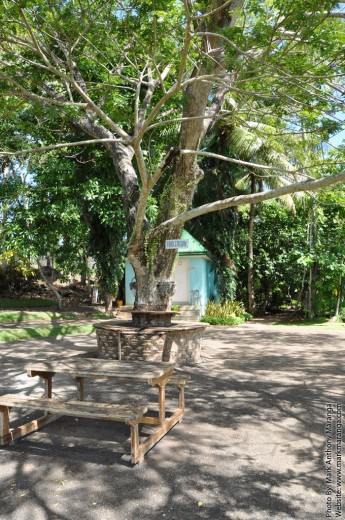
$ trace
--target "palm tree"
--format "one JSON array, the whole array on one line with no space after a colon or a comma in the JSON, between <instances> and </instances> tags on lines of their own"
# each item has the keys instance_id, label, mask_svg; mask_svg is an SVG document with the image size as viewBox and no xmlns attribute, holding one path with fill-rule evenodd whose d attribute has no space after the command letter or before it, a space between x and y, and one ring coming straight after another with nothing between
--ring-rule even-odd
<instances>
[{"instance_id":1,"label":"palm tree","mask_svg":"<svg viewBox=\"0 0 345 520\"><path fill-rule=\"evenodd\" d=\"M266 165L277 169L268 171L269 173L263 174L260 166L245 166L236 178L235 188L241 192L254 194L258 191L275 188L296 180L294 173L294 168L288 158L283 152L282 144L267 136L274 133L274 129L262 123L252 122L246 122L246 126L223 125L223 130L226 134L228 146L228 151L232 156L241 160L259 165ZM255 204L251 204L249 210L248 233L248 272L247 279L248 301L248 311L254 315L256 307L254 285L254 251L253 246L255 219L257 208ZM281 198L282 202L289 207L291 211L295 211L295 205L292 197L289 195Z\"/></svg>"},{"instance_id":2,"label":"palm tree","mask_svg":"<svg viewBox=\"0 0 345 520\"><path fill-rule=\"evenodd\" d=\"M301 150L301 140L295 137L291 137L279 140L273 137L277 130L267 124L248 121L236 122L235 112L230 121L220 122L215 126L206 146L206 150L231 157L250 164L242 165L235 165L207 158L206 174L203 189L199 190L197 203L200 203L200 194L202 198L202 191L207 192L209 197L210 190L216 191L222 189L222 196L229 196L245 193L254 193L281 186L295 180L293 161L298 162L297 152ZM254 255L253 244L255 215L257 210L256 205L252 204L249 211L248 234L248 273L247 277L248 299L248 309L249 313L255 313L256 307L254 287ZM285 196L280 200L293 211L296 211L292 196ZM193 223L193 231L197 233L197 224ZM222 218L221 214L212 217L218 220ZM229 257L223 256L230 266ZM217 225L213 222L213 229L218 229ZM211 241L214 243L214 233ZM217 198L221 195L217 192ZM203 224L203 233L205 228Z\"/></svg>"}]
</instances>

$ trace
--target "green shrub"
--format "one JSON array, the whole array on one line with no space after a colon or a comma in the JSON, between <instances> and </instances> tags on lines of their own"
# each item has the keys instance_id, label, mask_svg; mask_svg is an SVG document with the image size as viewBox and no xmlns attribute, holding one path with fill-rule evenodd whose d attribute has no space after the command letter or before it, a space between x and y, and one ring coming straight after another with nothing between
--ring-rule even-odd
<instances>
[{"instance_id":1,"label":"green shrub","mask_svg":"<svg viewBox=\"0 0 345 520\"><path fill-rule=\"evenodd\" d=\"M221 303L217 303L211 300L207 305L205 315L201 319L202 322L206 322L215 325L239 325L252 318L250 314L246 312L244 306L242 302L230 301L226 301Z\"/></svg>"},{"instance_id":2,"label":"green shrub","mask_svg":"<svg viewBox=\"0 0 345 520\"><path fill-rule=\"evenodd\" d=\"M205 315L212 317L218 317L239 316L243 316L245 310L244 306L242 302L231 301L227 301L220 303L215 302L210 300L207 305Z\"/></svg>"},{"instance_id":3,"label":"green shrub","mask_svg":"<svg viewBox=\"0 0 345 520\"><path fill-rule=\"evenodd\" d=\"M34 289L36 282L36 274L31 264L29 259L19 254L13 250L8 250L0 255L0 289L3 293L7 293L10 295L19 295L24 291Z\"/></svg>"},{"instance_id":4,"label":"green shrub","mask_svg":"<svg viewBox=\"0 0 345 520\"><path fill-rule=\"evenodd\" d=\"M341 322L345 322L345 308L343 307L341 307L339 311L339 313L337 317L337 321Z\"/></svg>"},{"instance_id":5,"label":"green shrub","mask_svg":"<svg viewBox=\"0 0 345 520\"><path fill-rule=\"evenodd\" d=\"M245 318L242 316L237 316L217 317L206 316L201 317L200 321L208 323L212 325L226 325L230 326L243 324L245 322Z\"/></svg>"},{"instance_id":6,"label":"green shrub","mask_svg":"<svg viewBox=\"0 0 345 520\"><path fill-rule=\"evenodd\" d=\"M180 311L180 306L178 305L172 305L171 307L171 311Z\"/></svg>"}]
</instances>

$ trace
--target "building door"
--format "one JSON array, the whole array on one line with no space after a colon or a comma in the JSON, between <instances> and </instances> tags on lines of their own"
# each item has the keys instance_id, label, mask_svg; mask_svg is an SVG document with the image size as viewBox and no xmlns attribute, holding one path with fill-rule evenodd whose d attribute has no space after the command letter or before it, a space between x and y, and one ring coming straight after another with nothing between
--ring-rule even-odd
<instances>
[{"instance_id":1,"label":"building door","mask_svg":"<svg viewBox=\"0 0 345 520\"><path fill-rule=\"evenodd\" d=\"M177 264L173 277L174 282L175 280L176 286L175 293L172 298L172 302L185 303L189 303L189 263L188 259L179 258Z\"/></svg>"}]
</instances>

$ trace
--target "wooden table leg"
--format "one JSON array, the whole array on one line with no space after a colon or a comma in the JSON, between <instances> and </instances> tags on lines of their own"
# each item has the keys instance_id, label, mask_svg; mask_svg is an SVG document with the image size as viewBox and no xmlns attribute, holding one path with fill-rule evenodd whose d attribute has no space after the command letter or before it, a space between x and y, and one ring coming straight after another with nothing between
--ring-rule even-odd
<instances>
[{"instance_id":1,"label":"wooden table leg","mask_svg":"<svg viewBox=\"0 0 345 520\"><path fill-rule=\"evenodd\" d=\"M164 423L165 419L165 389L166 385L164 384L160 384L158 385L159 389L159 418L161 426Z\"/></svg>"},{"instance_id":2,"label":"wooden table leg","mask_svg":"<svg viewBox=\"0 0 345 520\"><path fill-rule=\"evenodd\" d=\"M52 398L52 375L50 374L42 374L41 377L44 381L45 390L44 395L44 396L48 398Z\"/></svg>"},{"instance_id":3,"label":"wooden table leg","mask_svg":"<svg viewBox=\"0 0 345 520\"><path fill-rule=\"evenodd\" d=\"M153 386L158 386L158 395L159 415L158 422L161 426L165 423L166 419L165 400L165 396L166 396L165 392L166 384L168 383L169 379L173 373L173 367L162 376L158 378L151 380L150 384Z\"/></svg>"},{"instance_id":4,"label":"wooden table leg","mask_svg":"<svg viewBox=\"0 0 345 520\"><path fill-rule=\"evenodd\" d=\"M77 377L75 378L77 385L77 390L78 400L84 401L84 377Z\"/></svg>"}]
</instances>

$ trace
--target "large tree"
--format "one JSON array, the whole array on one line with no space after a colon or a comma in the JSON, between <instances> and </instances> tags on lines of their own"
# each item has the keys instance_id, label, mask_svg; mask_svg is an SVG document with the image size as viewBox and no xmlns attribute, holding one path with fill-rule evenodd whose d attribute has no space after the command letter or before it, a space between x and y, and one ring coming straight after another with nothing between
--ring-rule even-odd
<instances>
[{"instance_id":1,"label":"large tree","mask_svg":"<svg viewBox=\"0 0 345 520\"><path fill-rule=\"evenodd\" d=\"M343 28L341 14L334 10L337 2L325 1L321 9L315 0L289 2L277 0L268 3L252 0L244 4L243 0L182 1L172 0L78 0L3 1L0 16L2 31L0 37L0 88L3 98L3 116L11 118L6 106L17 100L24 116L28 107L35 112L36 124L31 127L32 151L45 151L44 145L66 146L66 128L73 128L87 136L80 144L100 142L111 156L115 173L121 183L128 238L128 256L136 275L136 308L153 310L168 308L172 289L170 279L177 252L165 249L165 239L178 238L185 223L200 215L245 203L255 203L293 192L319 189L345 178L345 172L337 171L332 177L321 167L304 171L306 180L272 190L207 203L191 210L194 194L203 173L197 158L205 154L203 143L216 121L226 115L224 101L228 92L237 97L237 103L253 107L249 118L259 121L268 114L280 121L279 130L294 132L316 132L324 139L335 126L331 116L339 110L342 88L340 82L343 72ZM38 140L35 129L49 123L50 133L44 143ZM152 207L152 196L157 197L157 210L148 212L148 206ZM255 165L267 173L275 166ZM296 165L296 170L303 171L303 162ZM234 158L223 156L223 160L237 162Z\"/></svg>"}]
</instances>

